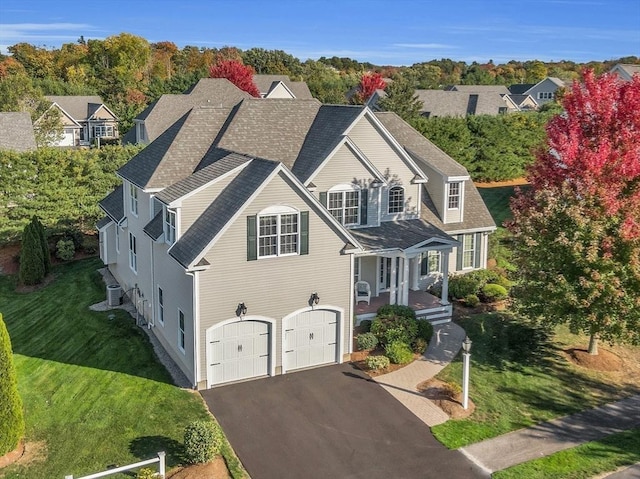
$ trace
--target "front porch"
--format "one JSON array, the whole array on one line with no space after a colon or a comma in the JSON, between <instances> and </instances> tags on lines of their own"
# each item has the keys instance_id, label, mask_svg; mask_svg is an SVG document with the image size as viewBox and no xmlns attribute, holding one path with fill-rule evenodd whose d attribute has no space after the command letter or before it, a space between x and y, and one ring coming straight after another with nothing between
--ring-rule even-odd
<instances>
[{"instance_id":1,"label":"front porch","mask_svg":"<svg viewBox=\"0 0 640 479\"><path fill-rule=\"evenodd\" d=\"M452 304L442 304L441 299L425 291L414 291L410 290L408 293L408 306L412 308L416 313L416 317L429 319L432 323L437 324L450 321L452 313ZM380 307L390 303L390 292L384 292L377 296L371 296L369 305L364 300L354 305L354 311L356 315L357 323L365 319L372 319Z\"/></svg>"}]
</instances>

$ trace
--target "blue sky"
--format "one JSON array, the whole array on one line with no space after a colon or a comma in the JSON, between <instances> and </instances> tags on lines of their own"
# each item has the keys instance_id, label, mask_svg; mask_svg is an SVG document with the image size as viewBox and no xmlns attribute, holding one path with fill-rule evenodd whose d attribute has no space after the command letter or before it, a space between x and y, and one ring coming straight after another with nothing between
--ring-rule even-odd
<instances>
[{"instance_id":1,"label":"blue sky","mask_svg":"<svg viewBox=\"0 0 640 479\"><path fill-rule=\"evenodd\" d=\"M187 45L210 47L235 46L244 50L254 47L283 50L301 59L338 56L381 65L407 65L432 59L449 58L459 61L504 63L510 60L573 61L580 62L608 60L632 55L640 57L640 0L437 0L199 0L126 0L83 1L53 0L0 0L0 51L6 54L6 47L21 42L56 48L62 44L74 42L82 35L86 39L101 39L124 32L141 36L152 42L171 41L181 48Z\"/></svg>"}]
</instances>

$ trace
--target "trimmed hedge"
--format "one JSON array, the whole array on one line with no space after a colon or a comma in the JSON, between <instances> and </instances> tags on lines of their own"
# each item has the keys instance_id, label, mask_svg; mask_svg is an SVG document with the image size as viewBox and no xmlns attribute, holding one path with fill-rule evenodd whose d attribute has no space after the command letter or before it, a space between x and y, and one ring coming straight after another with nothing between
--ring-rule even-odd
<instances>
[{"instance_id":1,"label":"trimmed hedge","mask_svg":"<svg viewBox=\"0 0 640 479\"><path fill-rule=\"evenodd\" d=\"M498 284L487 284L482 288L481 293L486 302L492 302L504 300L508 297L508 291L502 286Z\"/></svg>"},{"instance_id":2,"label":"trimmed hedge","mask_svg":"<svg viewBox=\"0 0 640 479\"><path fill-rule=\"evenodd\" d=\"M378 344L378 340L376 336L370 332L362 333L357 336L356 340L357 346L359 350L370 350L375 348Z\"/></svg>"},{"instance_id":3,"label":"trimmed hedge","mask_svg":"<svg viewBox=\"0 0 640 479\"><path fill-rule=\"evenodd\" d=\"M13 359L13 356L10 338L1 314L0 315L0 456L1 456L15 449L24 435L25 429L22 402L18 392L17 383L17 377Z\"/></svg>"},{"instance_id":4,"label":"trimmed hedge","mask_svg":"<svg viewBox=\"0 0 640 479\"><path fill-rule=\"evenodd\" d=\"M220 447L224 440L224 436L219 426L210 421L202 420L191 422L186 428L184 437L185 459L191 464L206 463L212 461L220 452Z\"/></svg>"},{"instance_id":5,"label":"trimmed hedge","mask_svg":"<svg viewBox=\"0 0 640 479\"><path fill-rule=\"evenodd\" d=\"M399 341L394 341L386 346L385 349L386 354L391 362L395 364L407 364L413 361L413 352L407 343Z\"/></svg>"},{"instance_id":6,"label":"trimmed hedge","mask_svg":"<svg viewBox=\"0 0 640 479\"><path fill-rule=\"evenodd\" d=\"M376 318L372 321L371 331L382 345L386 345L395 341L399 341L408 344L414 341L418 333L418 326L414 310L407 306L397 305L385 305L379 309Z\"/></svg>"}]
</instances>

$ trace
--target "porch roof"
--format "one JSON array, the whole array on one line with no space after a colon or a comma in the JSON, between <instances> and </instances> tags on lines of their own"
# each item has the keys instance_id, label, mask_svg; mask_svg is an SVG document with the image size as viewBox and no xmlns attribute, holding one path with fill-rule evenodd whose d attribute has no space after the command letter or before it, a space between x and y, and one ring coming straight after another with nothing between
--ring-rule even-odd
<instances>
[{"instance_id":1,"label":"porch roof","mask_svg":"<svg viewBox=\"0 0 640 479\"><path fill-rule=\"evenodd\" d=\"M365 250L372 251L395 249L404 250L430 239L437 243L444 244L449 244L457 241L443 231L429 223L421 219L382 222L380 226L367 228L353 229L348 230L358 240Z\"/></svg>"}]
</instances>

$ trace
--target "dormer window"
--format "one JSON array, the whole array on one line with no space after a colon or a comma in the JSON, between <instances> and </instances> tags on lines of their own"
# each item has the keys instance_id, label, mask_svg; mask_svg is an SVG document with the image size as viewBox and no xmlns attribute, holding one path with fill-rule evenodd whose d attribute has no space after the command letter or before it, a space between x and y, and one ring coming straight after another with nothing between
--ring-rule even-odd
<instances>
[{"instance_id":1,"label":"dormer window","mask_svg":"<svg viewBox=\"0 0 640 479\"><path fill-rule=\"evenodd\" d=\"M402 213L404 210L404 188L399 186L395 186L389 189L388 198L388 210L389 214L398 213Z\"/></svg>"},{"instance_id":2,"label":"dormer window","mask_svg":"<svg viewBox=\"0 0 640 479\"><path fill-rule=\"evenodd\" d=\"M448 192L448 209L459 209L460 205L460 197L461 191L459 182L455 182L453 183L449 183Z\"/></svg>"},{"instance_id":3,"label":"dormer window","mask_svg":"<svg viewBox=\"0 0 640 479\"><path fill-rule=\"evenodd\" d=\"M138 192L136 186L130 183L129 186L130 206L130 210L133 215L137 216L138 214Z\"/></svg>"},{"instance_id":4,"label":"dormer window","mask_svg":"<svg viewBox=\"0 0 640 479\"><path fill-rule=\"evenodd\" d=\"M175 242L176 234L176 212L166 209L165 212L164 224L164 228L165 240L167 244L171 245Z\"/></svg>"}]
</instances>

